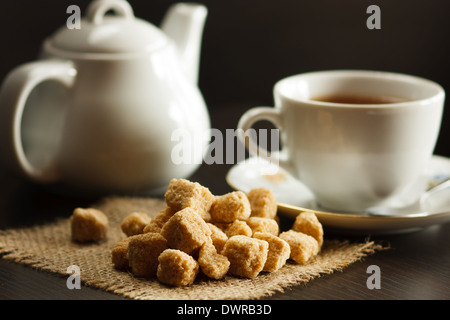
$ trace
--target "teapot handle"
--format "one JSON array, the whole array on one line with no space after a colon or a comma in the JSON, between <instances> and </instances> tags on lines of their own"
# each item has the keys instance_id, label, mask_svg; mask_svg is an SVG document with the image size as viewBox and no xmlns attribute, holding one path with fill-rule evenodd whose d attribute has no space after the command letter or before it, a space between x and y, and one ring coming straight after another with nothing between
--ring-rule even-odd
<instances>
[{"instance_id":1,"label":"teapot handle","mask_svg":"<svg viewBox=\"0 0 450 320\"><path fill-rule=\"evenodd\" d=\"M0 155L3 159L8 167L26 176L35 182L44 183L52 183L60 180L60 170L55 160L40 167L35 167L28 159L22 143L22 118L26 103L31 92L41 83L52 80L60 83L67 88L71 87L74 81L76 71L71 62L50 59L29 63L21 66L10 72L4 81L0 90L0 128L2 128L2 133L0 136Z\"/></svg>"}]
</instances>

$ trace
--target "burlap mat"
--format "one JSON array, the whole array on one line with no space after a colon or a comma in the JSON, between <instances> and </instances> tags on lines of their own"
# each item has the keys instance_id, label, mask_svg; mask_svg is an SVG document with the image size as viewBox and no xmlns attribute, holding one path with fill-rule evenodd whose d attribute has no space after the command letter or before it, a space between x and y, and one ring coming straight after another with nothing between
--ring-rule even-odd
<instances>
[{"instance_id":1,"label":"burlap mat","mask_svg":"<svg viewBox=\"0 0 450 320\"><path fill-rule=\"evenodd\" d=\"M123 218L133 211L139 211L154 215L164 207L164 203L158 199L111 197L94 206L105 212L110 222L108 238L100 243L86 244L78 244L71 241L68 218L53 223L24 229L13 229L0 231L0 252L2 258L67 277L67 268L73 264L80 268L81 280L85 285L97 288L133 299L154 300L190 300L257 299L282 291L288 287L304 283L322 275L340 271L344 268L383 247L372 242L360 243L353 243L337 241L325 241L322 252L309 263L304 265L288 263L277 272L260 274L256 279L245 279L229 276L220 281L201 279L189 287L173 288L161 284L156 280L145 280L136 278L132 274L115 270L111 262L111 249L117 242L125 237L119 227Z\"/></svg>"}]
</instances>

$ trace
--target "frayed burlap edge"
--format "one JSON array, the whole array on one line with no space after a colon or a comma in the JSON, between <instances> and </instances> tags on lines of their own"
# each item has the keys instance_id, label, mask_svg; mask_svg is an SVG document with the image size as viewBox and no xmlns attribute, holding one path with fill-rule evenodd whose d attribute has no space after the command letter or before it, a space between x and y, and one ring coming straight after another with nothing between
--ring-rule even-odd
<instances>
[{"instance_id":1,"label":"frayed burlap edge","mask_svg":"<svg viewBox=\"0 0 450 320\"><path fill-rule=\"evenodd\" d=\"M193 300L258 299L269 296L277 292L282 292L289 287L306 283L315 278L338 271L341 271L349 265L360 260L369 255L387 248L370 241L363 243L351 243L347 241L325 241L321 253L305 265L289 263L276 272L260 274L256 279L246 279L228 276L221 280L210 280L200 275L198 280L191 286L179 288L171 288L159 283L156 279L139 279L128 273L114 269L111 262L111 249L119 241L125 237L120 228L120 223L125 216L134 211L145 212L153 216L165 206L161 200L145 198L112 197L106 198L95 206L108 216L110 225L107 239L99 243L78 244L71 241L69 223L68 219L62 219L49 224L20 229L0 230L0 253L3 259L30 266L37 269L68 277L67 267L74 265L80 267L80 278L85 285L104 290L130 299L149 300Z\"/></svg>"}]
</instances>

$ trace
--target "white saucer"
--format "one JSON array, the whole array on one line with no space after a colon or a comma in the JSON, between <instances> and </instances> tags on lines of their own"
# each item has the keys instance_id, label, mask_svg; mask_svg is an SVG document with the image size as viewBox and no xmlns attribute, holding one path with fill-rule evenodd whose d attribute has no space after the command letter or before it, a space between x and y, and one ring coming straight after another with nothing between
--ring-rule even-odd
<instances>
[{"instance_id":1,"label":"white saucer","mask_svg":"<svg viewBox=\"0 0 450 320\"><path fill-rule=\"evenodd\" d=\"M352 214L327 212L317 206L314 196L306 186L282 169L277 167L275 171L273 165L261 159L250 158L232 167L226 177L226 181L233 189L247 192L254 188L265 187L273 191L277 200L279 214L294 219L301 211L314 211L325 228L341 233L362 234L388 234L414 231L425 227L450 221L450 199L445 207L434 208L433 214L425 217L376 217L368 216L364 213L350 213ZM450 158L434 155L426 173L414 187L407 192L393 201L398 205L406 205L417 199L426 185L432 185L450 177ZM270 171L272 174L263 174Z\"/></svg>"}]
</instances>

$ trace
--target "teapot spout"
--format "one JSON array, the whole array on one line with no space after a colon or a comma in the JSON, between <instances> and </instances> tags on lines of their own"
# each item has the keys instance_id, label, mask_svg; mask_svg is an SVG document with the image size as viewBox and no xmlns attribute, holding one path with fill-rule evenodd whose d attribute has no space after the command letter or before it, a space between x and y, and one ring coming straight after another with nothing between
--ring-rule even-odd
<instances>
[{"instance_id":1,"label":"teapot spout","mask_svg":"<svg viewBox=\"0 0 450 320\"><path fill-rule=\"evenodd\" d=\"M200 4L188 3L178 3L171 7L163 20L161 27L165 34L175 42L177 46L181 65L188 79L197 86L198 80L201 46L204 27L208 12L206 7Z\"/></svg>"}]
</instances>

